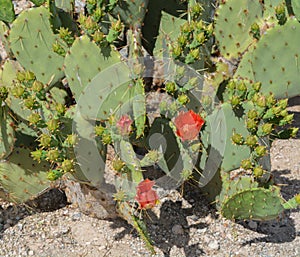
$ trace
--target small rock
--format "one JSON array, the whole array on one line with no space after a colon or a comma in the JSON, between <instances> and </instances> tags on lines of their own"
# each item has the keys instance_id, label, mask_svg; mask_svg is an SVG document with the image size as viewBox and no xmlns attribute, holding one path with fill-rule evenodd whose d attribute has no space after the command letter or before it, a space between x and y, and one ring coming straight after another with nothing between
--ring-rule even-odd
<instances>
[{"instance_id":1,"label":"small rock","mask_svg":"<svg viewBox=\"0 0 300 257\"><path fill-rule=\"evenodd\" d=\"M17 224L18 229L21 231L23 228L23 224Z\"/></svg>"},{"instance_id":2,"label":"small rock","mask_svg":"<svg viewBox=\"0 0 300 257\"><path fill-rule=\"evenodd\" d=\"M219 241L214 240L212 241L208 244L208 247L213 250L218 250L220 247L219 243L217 242Z\"/></svg>"},{"instance_id":3,"label":"small rock","mask_svg":"<svg viewBox=\"0 0 300 257\"><path fill-rule=\"evenodd\" d=\"M183 234L184 234L184 231L181 225L177 224L173 226L172 229L172 233L176 235Z\"/></svg>"},{"instance_id":4,"label":"small rock","mask_svg":"<svg viewBox=\"0 0 300 257\"><path fill-rule=\"evenodd\" d=\"M8 219L7 218L6 223L12 225L13 223L14 222L10 219Z\"/></svg>"},{"instance_id":5,"label":"small rock","mask_svg":"<svg viewBox=\"0 0 300 257\"><path fill-rule=\"evenodd\" d=\"M75 213L72 215L72 219L73 221L80 220L81 216L81 214L79 211L78 213Z\"/></svg>"},{"instance_id":6,"label":"small rock","mask_svg":"<svg viewBox=\"0 0 300 257\"><path fill-rule=\"evenodd\" d=\"M29 256L33 256L34 255L34 251L33 250L29 250L28 253Z\"/></svg>"},{"instance_id":7,"label":"small rock","mask_svg":"<svg viewBox=\"0 0 300 257\"><path fill-rule=\"evenodd\" d=\"M253 221L249 221L248 225L250 229L256 230L258 226L257 222Z\"/></svg>"}]
</instances>

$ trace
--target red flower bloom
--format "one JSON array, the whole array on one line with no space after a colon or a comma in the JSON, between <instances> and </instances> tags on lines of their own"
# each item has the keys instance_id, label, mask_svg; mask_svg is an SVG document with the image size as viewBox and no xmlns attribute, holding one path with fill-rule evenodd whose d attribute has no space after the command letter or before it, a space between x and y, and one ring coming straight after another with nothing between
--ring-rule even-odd
<instances>
[{"instance_id":1,"label":"red flower bloom","mask_svg":"<svg viewBox=\"0 0 300 257\"><path fill-rule=\"evenodd\" d=\"M146 209L154 207L157 203L159 198L155 190L152 189L152 188L155 183L155 182L148 179L145 179L145 180L139 183L137 187L137 193L135 199L138 201L140 210L141 209Z\"/></svg>"},{"instance_id":2,"label":"red flower bloom","mask_svg":"<svg viewBox=\"0 0 300 257\"><path fill-rule=\"evenodd\" d=\"M187 111L189 112L180 112L180 114L176 117L174 122L177 129L176 133L183 141L186 140L192 140L196 138L200 131L205 121L204 120L201 116L195 113L191 110Z\"/></svg>"},{"instance_id":3,"label":"red flower bloom","mask_svg":"<svg viewBox=\"0 0 300 257\"><path fill-rule=\"evenodd\" d=\"M131 126L133 121L131 119L128 115L122 115L118 121L117 120L116 126L118 127L120 134L124 136L125 135L129 135L131 131Z\"/></svg>"}]
</instances>

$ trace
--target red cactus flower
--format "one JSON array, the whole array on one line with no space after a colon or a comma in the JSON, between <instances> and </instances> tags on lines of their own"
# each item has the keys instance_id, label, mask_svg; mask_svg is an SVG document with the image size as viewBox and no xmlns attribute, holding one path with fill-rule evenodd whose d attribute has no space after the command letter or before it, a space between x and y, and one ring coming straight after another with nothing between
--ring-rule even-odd
<instances>
[{"instance_id":1,"label":"red cactus flower","mask_svg":"<svg viewBox=\"0 0 300 257\"><path fill-rule=\"evenodd\" d=\"M122 115L118 121L117 120L116 126L118 127L120 134L124 136L125 135L129 135L131 131L132 128L131 127L133 121L131 119L128 115Z\"/></svg>"},{"instance_id":2,"label":"red cactus flower","mask_svg":"<svg viewBox=\"0 0 300 257\"><path fill-rule=\"evenodd\" d=\"M137 193L135 199L138 201L140 210L141 209L146 209L153 208L157 203L159 198L155 190L152 189L152 188L155 183L155 182L148 179L145 179L145 180L139 183L137 187Z\"/></svg>"},{"instance_id":3,"label":"red cactus flower","mask_svg":"<svg viewBox=\"0 0 300 257\"><path fill-rule=\"evenodd\" d=\"M176 132L179 137L184 141L185 140L191 140L195 139L198 135L205 121L204 120L201 116L195 113L191 110L187 111L189 112L180 112L178 116L176 117L174 122L177 130Z\"/></svg>"}]
</instances>

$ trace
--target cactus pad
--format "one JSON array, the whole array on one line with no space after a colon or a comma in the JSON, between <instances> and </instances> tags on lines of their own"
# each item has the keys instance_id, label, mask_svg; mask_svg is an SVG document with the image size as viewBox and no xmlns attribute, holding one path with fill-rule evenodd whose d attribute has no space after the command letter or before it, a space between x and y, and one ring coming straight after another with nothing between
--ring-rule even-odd
<instances>
[{"instance_id":1,"label":"cactus pad","mask_svg":"<svg viewBox=\"0 0 300 257\"><path fill-rule=\"evenodd\" d=\"M0 195L6 199L15 202L19 203L24 202L28 200L37 195L44 190L49 187L49 182L47 179L47 171L49 168L48 163L34 163L30 155L30 150L25 148L18 148L20 147L14 149L13 153L9 156L8 160L4 161L0 163L0 184L2 188L0 188Z\"/></svg>"},{"instance_id":2,"label":"cactus pad","mask_svg":"<svg viewBox=\"0 0 300 257\"><path fill-rule=\"evenodd\" d=\"M14 135L13 122L9 115L7 111L7 107L3 106L4 107L0 107L0 159L7 157L11 152L13 149L15 140Z\"/></svg>"},{"instance_id":3,"label":"cactus pad","mask_svg":"<svg viewBox=\"0 0 300 257\"><path fill-rule=\"evenodd\" d=\"M65 59L65 72L72 92L74 96L77 101L86 87L96 75L106 68L120 61L119 54L114 50L110 48L106 48L100 49L95 43L91 42L87 36L85 36L76 39L71 48Z\"/></svg>"},{"instance_id":4,"label":"cactus pad","mask_svg":"<svg viewBox=\"0 0 300 257\"><path fill-rule=\"evenodd\" d=\"M21 13L13 23L12 26L9 38L12 50L16 57L23 67L34 72L38 80L45 84L53 84L65 75L62 70L64 58L56 53L52 50L52 45L57 42L63 46L61 47L66 47L65 43L57 36L53 34L49 21L50 15L49 11L45 8L41 6L41 7L30 9Z\"/></svg>"},{"instance_id":5,"label":"cactus pad","mask_svg":"<svg viewBox=\"0 0 300 257\"><path fill-rule=\"evenodd\" d=\"M0 7L1 5L0 12L0 20L4 21L8 23L12 22L14 20L15 16L14 8L13 3L11 0L0 0Z\"/></svg>"}]
</instances>

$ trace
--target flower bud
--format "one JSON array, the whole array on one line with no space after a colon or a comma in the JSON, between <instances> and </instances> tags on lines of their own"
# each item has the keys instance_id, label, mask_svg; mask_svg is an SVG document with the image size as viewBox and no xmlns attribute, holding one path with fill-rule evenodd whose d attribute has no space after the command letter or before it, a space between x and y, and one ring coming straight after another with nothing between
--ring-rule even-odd
<instances>
[{"instance_id":1,"label":"flower bud","mask_svg":"<svg viewBox=\"0 0 300 257\"><path fill-rule=\"evenodd\" d=\"M262 168L263 167L258 166L253 169L253 173L255 177L261 177L263 175L264 171Z\"/></svg>"},{"instance_id":2,"label":"flower bud","mask_svg":"<svg viewBox=\"0 0 300 257\"><path fill-rule=\"evenodd\" d=\"M232 137L231 138L233 142L234 143L238 145L242 145L244 141L244 139L242 135L237 133L234 133Z\"/></svg>"},{"instance_id":3,"label":"flower bud","mask_svg":"<svg viewBox=\"0 0 300 257\"><path fill-rule=\"evenodd\" d=\"M52 132L58 129L59 127L59 120L57 119L52 119L48 121L47 124L47 128Z\"/></svg>"},{"instance_id":4,"label":"flower bud","mask_svg":"<svg viewBox=\"0 0 300 257\"><path fill-rule=\"evenodd\" d=\"M77 140L77 135L73 134L69 134L66 139L65 142L66 144L72 146L76 144Z\"/></svg>"},{"instance_id":5,"label":"flower bud","mask_svg":"<svg viewBox=\"0 0 300 257\"><path fill-rule=\"evenodd\" d=\"M257 146L255 149L255 153L256 153L258 157L260 157L264 156L267 152L267 150L265 146L261 145Z\"/></svg>"},{"instance_id":6,"label":"flower bud","mask_svg":"<svg viewBox=\"0 0 300 257\"><path fill-rule=\"evenodd\" d=\"M258 116L258 112L256 110L252 109L253 110L248 111L247 116L249 119L256 119Z\"/></svg>"},{"instance_id":7,"label":"flower bud","mask_svg":"<svg viewBox=\"0 0 300 257\"><path fill-rule=\"evenodd\" d=\"M231 100L231 106L232 104L233 108L237 107L240 103L240 98L238 96L234 95L232 96L230 102Z\"/></svg>"},{"instance_id":8,"label":"flower bud","mask_svg":"<svg viewBox=\"0 0 300 257\"><path fill-rule=\"evenodd\" d=\"M47 179L51 181L54 181L60 178L61 176L62 178L63 173L61 171L57 170L50 170L47 174Z\"/></svg>"},{"instance_id":9,"label":"flower bud","mask_svg":"<svg viewBox=\"0 0 300 257\"><path fill-rule=\"evenodd\" d=\"M63 115L64 114L66 110L65 106L61 103L57 103L55 106L55 107L56 112L60 115Z\"/></svg>"},{"instance_id":10,"label":"flower bud","mask_svg":"<svg viewBox=\"0 0 300 257\"><path fill-rule=\"evenodd\" d=\"M98 136L102 136L105 130L105 126L104 128L102 125L99 125L95 126L94 130L96 135Z\"/></svg>"},{"instance_id":11,"label":"flower bud","mask_svg":"<svg viewBox=\"0 0 300 257\"><path fill-rule=\"evenodd\" d=\"M256 130L257 126L257 121L256 121L253 119L247 119L246 124L247 129L251 131L252 131Z\"/></svg>"},{"instance_id":12,"label":"flower bud","mask_svg":"<svg viewBox=\"0 0 300 257\"><path fill-rule=\"evenodd\" d=\"M165 85L165 88L168 94L169 92L171 94L175 92L176 88L176 84L173 82L168 81Z\"/></svg>"},{"instance_id":13,"label":"flower bud","mask_svg":"<svg viewBox=\"0 0 300 257\"><path fill-rule=\"evenodd\" d=\"M270 123L266 123L262 125L262 130L265 135L268 135L272 132L273 128L273 124Z\"/></svg>"},{"instance_id":14,"label":"flower bud","mask_svg":"<svg viewBox=\"0 0 300 257\"><path fill-rule=\"evenodd\" d=\"M300 205L300 194L298 194L295 196L295 200L298 205Z\"/></svg>"},{"instance_id":15,"label":"flower bud","mask_svg":"<svg viewBox=\"0 0 300 257\"><path fill-rule=\"evenodd\" d=\"M113 159L112 165L114 170L118 172L120 172L123 168L125 165L125 164L122 160L118 159L114 160Z\"/></svg>"},{"instance_id":16,"label":"flower bud","mask_svg":"<svg viewBox=\"0 0 300 257\"><path fill-rule=\"evenodd\" d=\"M252 168L252 164L250 160L251 159L245 159L241 161L241 168L245 170L248 170Z\"/></svg>"},{"instance_id":17,"label":"flower bud","mask_svg":"<svg viewBox=\"0 0 300 257\"><path fill-rule=\"evenodd\" d=\"M45 147L51 146L50 145L51 141L51 137L50 136L46 134L42 134L39 139L40 145L40 146Z\"/></svg>"},{"instance_id":18,"label":"flower bud","mask_svg":"<svg viewBox=\"0 0 300 257\"><path fill-rule=\"evenodd\" d=\"M253 84L252 87L254 90L258 92L259 91L260 91L261 86L261 82L257 82Z\"/></svg>"},{"instance_id":19,"label":"flower bud","mask_svg":"<svg viewBox=\"0 0 300 257\"><path fill-rule=\"evenodd\" d=\"M58 160L60 154L58 150L56 149L51 149L53 150L49 150L47 154L47 158L48 160L53 162Z\"/></svg>"},{"instance_id":20,"label":"flower bud","mask_svg":"<svg viewBox=\"0 0 300 257\"><path fill-rule=\"evenodd\" d=\"M257 136L253 135L248 135L246 138L245 142L246 144L247 145L251 147L255 147L253 146L257 145L258 141Z\"/></svg>"},{"instance_id":21,"label":"flower bud","mask_svg":"<svg viewBox=\"0 0 300 257\"><path fill-rule=\"evenodd\" d=\"M30 123L32 124L36 124L41 120L41 116L37 113L33 113L27 118Z\"/></svg>"},{"instance_id":22,"label":"flower bud","mask_svg":"<svg viewBox=\"0 0 300 257\"><path fill-rule=\"evenodd\" d=\"M73 162L71 160L67 159L66 159L62 162L61 167L64 172L70 172L73 168Z\"/></svg>"},{"instance_id":23,"label":"flower bud","mask_svg":"<svg viewBox=\"0 0 300 257\"><path fill-rule=\"evenodd\" d=\"M41 158L43 154L42 150L35 150L37 151L32 151L31 154L31 158L32 156L33 160L40 162L41 160Z\"/></svg>"},{"instance_id":24,"label":"flower bud","mask_svg":"<svg viewBox=\"0 0 300 257\"><path fill-rule=\"evenodd\" d=\"M180 94L177 99L180 104L184 105L189 102L189 99L187 95L185 94Z\"/></svg>"},{"instance_id":25,"label":"flower bud","mask_svg":"<svg viewBox=\"0 0 300 257\"><path fill-rule=\"evenodd\" d=\"M36 80L33 82L32 89L34 92L40 92L43 88L44 87L43 84L39 81Z\"/></svg>"},{"instance_id":26,"label":"flower bud","mask_svg":"<svg viewBox=\"0 0 300 257\"><path fill-rule=\"evenodd\" d=\"M111 143L112 141L111 135L106 133L102 135L102 140L103 144L105 144L106 145Z\"/></svg>"}]
</instances>

